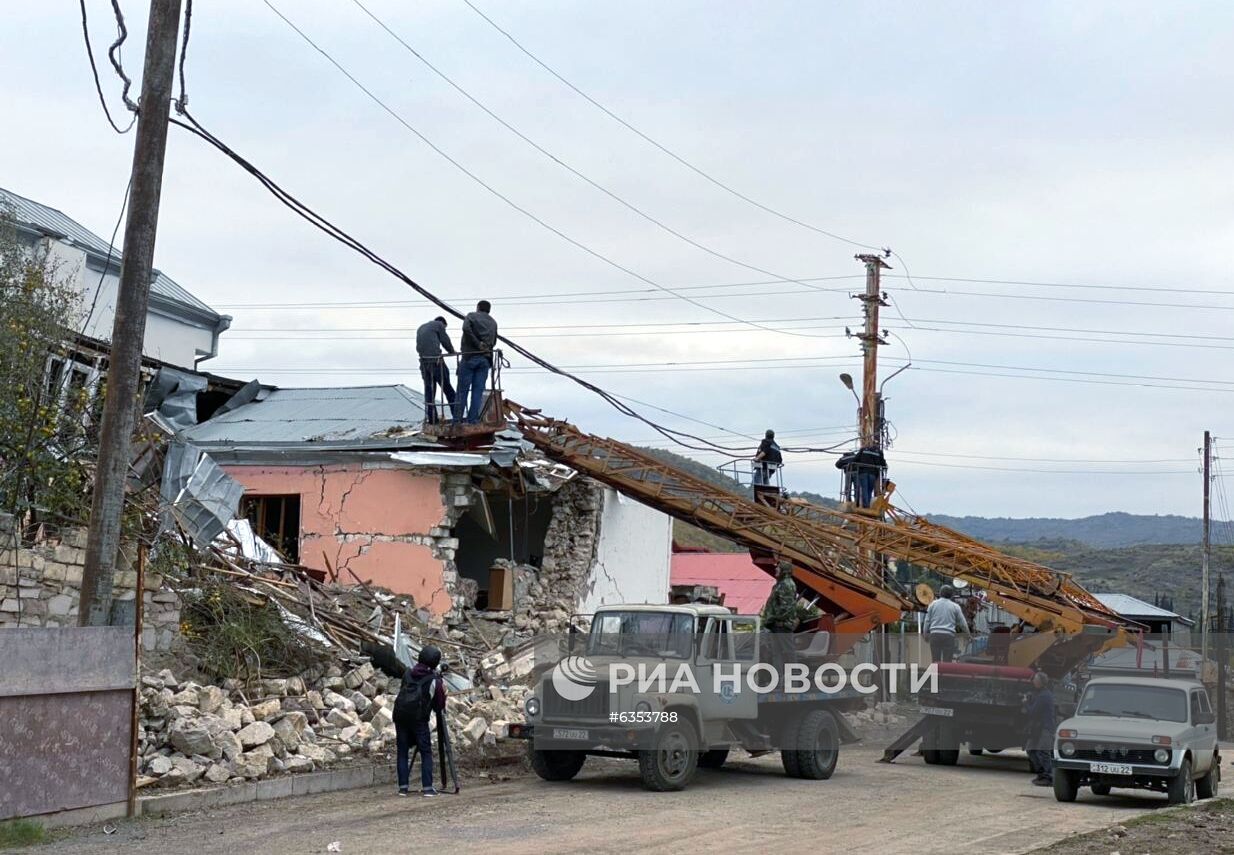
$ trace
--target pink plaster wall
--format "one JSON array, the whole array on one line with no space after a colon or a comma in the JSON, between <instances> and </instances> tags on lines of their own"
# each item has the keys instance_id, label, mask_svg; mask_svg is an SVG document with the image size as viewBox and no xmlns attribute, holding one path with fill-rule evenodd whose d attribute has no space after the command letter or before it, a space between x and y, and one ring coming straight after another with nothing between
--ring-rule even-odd
<instances>
[{"instance_id":1,"label":"pink plaster wall","mask_svg":"<svg viewBox=\"0 0 1234 855\"><path fill-rule=\"evenodd\" d=\"M312 467L283 467L236 465L224 467L228 474L243 485L247 495L300 495L301 504L300 561L307 566L327 571L326 556L344 584L354 582L346 567L361 579L413 597L417 606L441 616L453 606L442 577L443 562L433 556L428 545L406 542L410 536L425 536L445 518L438 475L403 469L363 469L357 463Z\"/></svg>"}]
</instances>

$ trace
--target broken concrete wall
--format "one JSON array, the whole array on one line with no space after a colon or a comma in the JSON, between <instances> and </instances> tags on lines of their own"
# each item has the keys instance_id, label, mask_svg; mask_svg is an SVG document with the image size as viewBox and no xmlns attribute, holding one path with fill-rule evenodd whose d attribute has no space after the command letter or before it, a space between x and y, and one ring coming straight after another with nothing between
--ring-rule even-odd
<instances>
[{"instance_id":1,"label":"broken concrete wall","mask_svg":"<svg viewBox=\"0 0 1234 855\"><path fill-rule=\"evenodd\" d=\"M670 583L672 529L670 517L606 487L603 491L598 541L591 569L576 607L580 613L592 613L601 605L628 603L663 604L667 602Z\"/></svg>"},{"instance_id":2,"label":"broken concrete wall","mask_svg":"<svg viewBox=\"0 0 1234 855\"><path fill-rule=\"evenodd\" d=\"M457 514L456 501L465 509L471 481L467 474L443 476L435 470L400 468L374 464L344 463L308 467L296 466L227 465L226 472L242 484L247 495L300 495L300 555L302 564L324 571L334 570L343 584L363 580L413 597L417 606L440 618L454 608L454 552L458 544L449 531ZM449 484L443 495L444 480L462 478L460 496L454 497Z\"/></svg>"}]
</instances>

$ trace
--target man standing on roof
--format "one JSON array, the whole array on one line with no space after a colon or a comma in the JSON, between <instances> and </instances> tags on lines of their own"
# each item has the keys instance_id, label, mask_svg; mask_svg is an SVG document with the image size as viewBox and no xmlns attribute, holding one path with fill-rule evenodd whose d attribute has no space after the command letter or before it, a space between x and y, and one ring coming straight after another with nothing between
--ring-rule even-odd
<instances>
[{"instance_id":1,"label":"man standing on roof","mask_svg":"<svg viewBox=\"0 0 1234 855\"><path fill-rule=\"evenodd\" d=\"M928 606L921 629L922 634L927 637L933 662L952 662L957 649L956 638L957 633L969 634L970 629L960 606L954 602L955 590L951 584L944 584L939 591L939 596Z\"/></svg>"},{"instance_id":2,"label":"man standing on roof","mask_svg":"<svg viewBox=\"0 0 1234 855\"><path fill-rule=\"evenodd\" d=\"M781 449L775 441L775 435L774 430L768 429L754 457L753 483L757 486L771 486L771 474L780 468L783 462Z\"/></svg>"},{"instance_id":3,"label":"man standing on roof","mask_svg":"<svg viewBox=\"0 0 1234 855\"><path fill-rule=\"evenodd\" d=\"M493 352L498 337L498 324L489 313L492 305L487 301L482 299L477 305L476 311L469 313L463 323L460 350L461 359L458 370L458 394L454 404L454 421L466 420L470 424L478 423L482 407L487 379L492 366Z\"/></svg>"},{"instance_id":4,"label":"man standing on roof","mask_svg":"<svg viewBox=\"0 0 1234 855\"><path fill-rule=\"evenodd\" d=\"M454 356L455 350L446 331L447 322L443 316L439 316L417 328L416 344L424 390L424 396L426 408L426 423L432 424L440 420L436 400L436 391L440 387L451 414L455 403L455 392L450 381L449 371L442 356L443 349L446 354Z\"/></svg>"}]
</instances>

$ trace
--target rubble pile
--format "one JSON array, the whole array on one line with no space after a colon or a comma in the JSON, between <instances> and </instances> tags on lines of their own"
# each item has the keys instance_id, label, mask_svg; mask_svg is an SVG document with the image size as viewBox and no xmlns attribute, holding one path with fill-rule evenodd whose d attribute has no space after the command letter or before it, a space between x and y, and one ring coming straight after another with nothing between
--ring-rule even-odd
<instances>
[{"instance_id":1,"label":"rubble pile","mask_svg":"<svg viewBox=\"0 0 1234 855\"><path fill-rule=\"evenodd\" d=\"M261 779L284 773L311 772L355 761L388 762L393 758L395 739L392 712L399 684L366 661L349 668L329 664L320 675L262 680L259 684L246 686L232 679L219 686L179 680L170 669L142 677L139 743L139 787L215 784ZM451 739L460 763L501 755L496 740L505 736L507 723L516 717L527 687L509 682L450 694L447 709Z\"/></svg>"}]
</instances>

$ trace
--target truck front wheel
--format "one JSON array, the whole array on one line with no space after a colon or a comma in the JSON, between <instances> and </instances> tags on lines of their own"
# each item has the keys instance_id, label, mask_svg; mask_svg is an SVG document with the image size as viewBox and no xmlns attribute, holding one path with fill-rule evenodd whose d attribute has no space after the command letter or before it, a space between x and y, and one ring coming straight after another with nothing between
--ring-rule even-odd
<instances>
[{"instance_id":1,"label":"truck front wheel","mask_svg":"<svg viewBox=\"0 0 1234 855\"><path fill-rule=\"evenodd\" d=\"M837 765L840 745L839 728L833 715L825 710L815 710L789 725L785 733L785 744L781 751L784 768L789 776L823 781L831 777Z\"/></svg>"},{"instance_id":2,"label":"truck front wheel","mask_svg":"<svg viewBox=\"0 0 1234 855\"><path fill-rule=\"evenodd\" d=\"M655 743L652 749L638 751L638 761L641 779L645 788L654 791L676 791L684 789L689 783L697 768L699 756L697 736L692 723L680 718L677 722L665 725L659 729L655 736Z\"/></svg>"},{"instance_id":3,"label":"truck front wheel","mask_svg":"<svg viewBox=\"0 0 1234 855\"><path fill-rule=\"evenodd\" d=\"M538 776L547 781L568 781L575 777L583 766L586 760L586 754L581 751L546 751L533 749L530 753L532 767Z\"/></svg>"}]
</instances>

